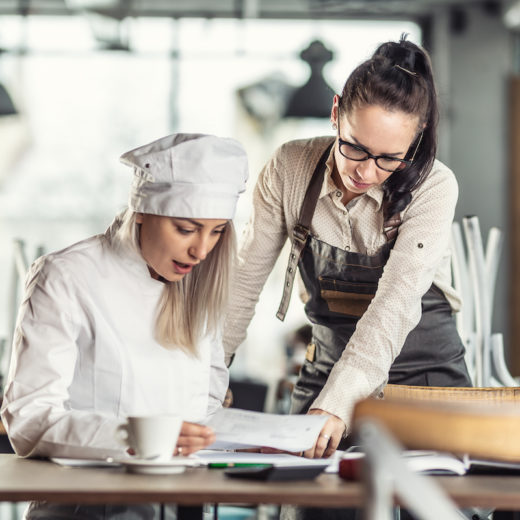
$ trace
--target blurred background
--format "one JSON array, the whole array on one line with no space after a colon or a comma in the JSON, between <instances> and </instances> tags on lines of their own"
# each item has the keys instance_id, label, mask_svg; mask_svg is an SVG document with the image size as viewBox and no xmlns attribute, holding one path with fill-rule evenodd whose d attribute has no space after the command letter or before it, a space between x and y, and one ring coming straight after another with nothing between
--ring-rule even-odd
<instances>
[{"instance_id":1,"label":"blurred background","mask_svg":"<svg viewBox=\"0 0 520 520\"><path fill-rule=\"evenodd\" d=\"M240 139L249 154L251 177L246 195L241 199L236 224L240 235L249 215L252 192L257 174L277 146L286 140L332 133L329 117L333 93L340 92L346 77L357 64L370 56L380 42L399 39L402 32L431 52L441 104L439 158L454 170L461 188L456 218L473 213L479 217L484 238L493 225L505 231L506 241L501 259L493 310L493 329L504 334L510 371L520 375L520 292L516 272L518 231L515 222L520 214L519 163L520 117L517 75L520 68L520 2L465 0L0 0L0 288L0 334L5 372L16 301L20 294L14 267L17 240L29 262L43 251L55 250L93 234L102 232L126 203L132 171L117 160L127 150L173 132L205 132ZM296 294L284 323L274 318L281 294L286 256L284 252L264 289L246 341L231 368L234 380L263 382L267 409L283 408L285 396L279 383L291 370L306 340L305 315Z\"/></svg>"}]
</instances>

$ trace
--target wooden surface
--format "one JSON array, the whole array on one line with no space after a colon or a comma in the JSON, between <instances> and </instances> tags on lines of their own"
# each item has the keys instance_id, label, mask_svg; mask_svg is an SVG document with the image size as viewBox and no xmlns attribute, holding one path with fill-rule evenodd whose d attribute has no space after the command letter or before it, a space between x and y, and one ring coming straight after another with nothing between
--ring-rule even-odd
<instances>
[{"instance_id":1,"label":"wooden surface","mask_svg":"<svg viewBox=\"0 0 520 520\"><path fill-rule=\"evenodd\" d=\"M520 443L518 437L520 430L520 415L516 405L510 403L482 402L453 402L424 401L409 399L367 399L356 404L354 411L354 421L362 419L371 419L383 424L400 443L410 449L430 449L468 455L475 458L492 459L515 462L520 462Z\"/></svg>"},{"instance_id":2,"label":"wooden surface","mask_svg":"<svg viewBox=\"0 0 520 520\"><path fill-rule=\"evenodd\" d=\"M426 401L456 401L460 403L464 402L509 403L520 407L520 387L472 387L468 388L462 387L429 387L419 386L397 385L388 384L384 389L383 393L384 399L404 399Z\"/></svg>"},{"instance_id":3,"label":"wooden surface","mask_svg":"<svg viewBox=\"0 0 520 520\"><path fill-rule=\"evenodd\" d=\"M122 468L78 468L62 467L48 461L21 459L13 455L0 455L0 501L46 500L64 503L121 503L170 502L185 505L220 502L245 503L270 503L274 504L289 503L326 506L361 505L362 490L360 483L345 483L335 475L322 475L316 480L281 483L265 483L225 477L221 469L188 468L185 473L174 475L143 475L126 473Z\"/></svg>"},{"instance_id":4,"label":"wooden surface","mask_svg":"<svg viewBox=\"0 0 520 520\"><path fill-rule=\"evenodd\" d=\"M118 468L64 468L47 461L20 459L13 455L0 455L0 501L46 500L62 503L114 503L169 502L185 505L195 505L206 503L288 504L329 507L361 506L363 502L363 488L360 483L343 481L336 474L322 474L316 480L282 483L266 483L235 479L227 479L220 470L192 468L180 475L158 476L129 474ZM460 507L478 506L502 509L520 509L520 477L502 476L467 476L463 477L439 477L435 479Z\"/></svg>"}]
</instances>

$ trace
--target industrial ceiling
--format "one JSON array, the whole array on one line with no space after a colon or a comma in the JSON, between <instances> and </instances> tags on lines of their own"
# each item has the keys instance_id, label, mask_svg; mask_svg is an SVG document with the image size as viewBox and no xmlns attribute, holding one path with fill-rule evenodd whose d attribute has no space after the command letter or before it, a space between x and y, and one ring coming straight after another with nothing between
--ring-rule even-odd
<instances>
[{"instance_id":1,"label":"industrial ceiling","mask_svg":"<svg viewBox=\"0 0 520 520\"><path fill-rule=\"evenodd\" d=\"M427 16L441 9L454 9L478 5L490 12L499 13L508 0L0 0L0 14L49 15L58 15L73 14L83 10L94 11L119 19L129 16L136 17L156 17L251 18L310 19L323 18L335 19L355 18L398 17L415 18Z\"/></svg>"}]
</instances>

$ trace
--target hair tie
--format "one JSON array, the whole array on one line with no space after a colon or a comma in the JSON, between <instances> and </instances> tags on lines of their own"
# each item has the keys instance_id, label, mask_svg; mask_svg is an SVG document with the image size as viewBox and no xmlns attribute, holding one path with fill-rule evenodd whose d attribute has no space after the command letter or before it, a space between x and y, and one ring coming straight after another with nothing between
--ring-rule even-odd
<instances>
[{"instance_id":1,"label":"hair tie","mask_svg":"<svg viewBox=\"0 0 520 520\"><path fill-rule=\"evenodd\" d=\"M397 64L396 64L393 66L413 76L417 76L417 73L407 69Z\"/></svg>"}]
</instances>

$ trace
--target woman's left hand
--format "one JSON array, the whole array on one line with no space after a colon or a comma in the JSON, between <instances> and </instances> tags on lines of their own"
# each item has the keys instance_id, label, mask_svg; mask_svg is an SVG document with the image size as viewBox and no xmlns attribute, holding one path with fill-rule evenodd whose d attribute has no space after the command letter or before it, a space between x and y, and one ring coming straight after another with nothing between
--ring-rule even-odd
<instances>
[{"instance_id":1,"label":"woman's left hand","mask_svg":"<svg viewBox=\"0 0 520 520\"><path fill-rule=\"evenodd\" d=\"M323 415L328 416L328 419L324 425L313 447L303 453L304 457L311 458L326 458L331 456L337 448L341 440L346 428L345 423L340 418L321 409L312 409L307 412L308 414Z\"/></svg>"},{"instance_id":2,"label":"woman's left hand","mask_svg":"<svg viewBox=\"0 0 520 520\"><path fill-rule=\"evenodd\" d=\"M213 430L207 426L184 421L181 428L174 455L188 455L206 447L215 441L215 434Z\"/></svg>"}]
</instances>

